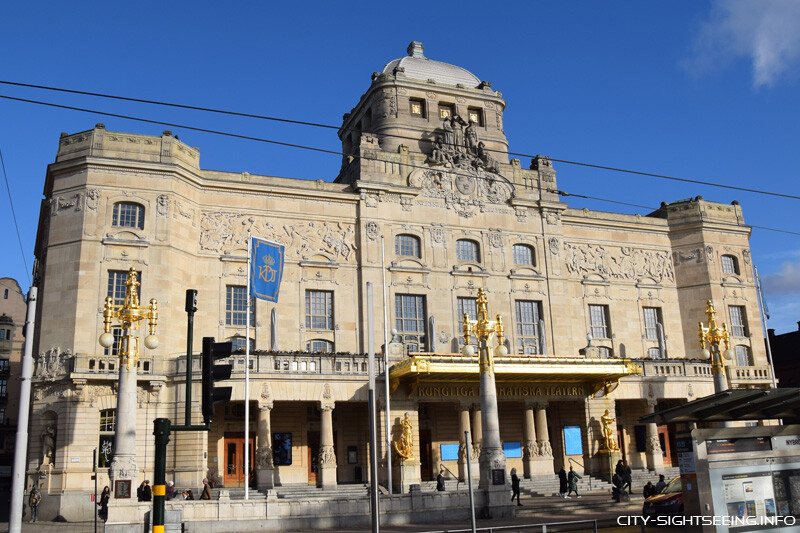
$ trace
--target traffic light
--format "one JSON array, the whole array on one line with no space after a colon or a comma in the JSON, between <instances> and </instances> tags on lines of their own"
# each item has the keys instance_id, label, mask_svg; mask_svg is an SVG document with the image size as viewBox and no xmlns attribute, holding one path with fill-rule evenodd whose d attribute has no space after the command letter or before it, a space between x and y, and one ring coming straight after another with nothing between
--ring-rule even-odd
<instances>
[{"instance_id":1,"label":"traffic light","mask_svg":"<svg viewBox=\"0 0 800 533\"><path fill-rule=\"evenodd\" d=\"M214 404L218 402L226 402L230 400L232 387L215 387L214 382L230 379L233 364L213 364L217 360L231 356L232 342L215 343L213 337L204 337L202 344L202 412L204 424L211 424L213 415Z\"/></svg>"}]
</instances>

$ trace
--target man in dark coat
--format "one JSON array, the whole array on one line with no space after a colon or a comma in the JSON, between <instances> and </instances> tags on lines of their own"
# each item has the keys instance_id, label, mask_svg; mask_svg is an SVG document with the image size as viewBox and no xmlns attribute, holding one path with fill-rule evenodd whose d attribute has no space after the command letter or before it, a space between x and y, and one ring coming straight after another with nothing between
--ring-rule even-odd
<instances>
[{"instance_id":1,"label":"man in dark coat","mask_svg":"<svg viewBox=\"0 0 800 533\"><path fill-rule=\"evenodd\" d=\"M144 482L143 493L143 501L148 502L152 501L152 489L151 489L149 480L145 480Z\"/></svg>"},{"instance_id":2,"label":"man in dark coat","mask_svg":"<svg viewBox=\"0 0 800 533\"><path fill-rule=\"evenodd\" d=\"M565 499L568 489L568 479L567 474L563 466L558 473L559 481L559 496Z\"/></svg>"},{"instance_id":3,"label":"man in dark coat","mask_svg":"<svg viewBox=\"0 0 800 533\"><path fill-rule=\"evenodd\" d=\"M445 470L441 469L437 477L437 483L436 490L439 491L445 491L445 482L444 471Z\"/></svg>"},{"instance_id":4,"label":"man in dark coat","mask_svg":"<svg viewBox=\"0 0 800 533\"><path fill-rule=\"evenodd\" d=\"M520 480L517 474L516 468L512 468L511 473L512 495L511 499L512 504L516 496L518 506L521 506L520 499Z\"/></svg>"}]
</instances>

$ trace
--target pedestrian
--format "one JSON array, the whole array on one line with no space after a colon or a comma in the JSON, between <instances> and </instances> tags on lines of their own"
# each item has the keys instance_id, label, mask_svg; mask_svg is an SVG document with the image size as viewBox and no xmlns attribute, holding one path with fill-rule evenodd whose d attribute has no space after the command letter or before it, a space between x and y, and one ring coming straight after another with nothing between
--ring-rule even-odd
<instances>
[{"instance_id":1,"label":"pedestrian","mask_svg":"<svg viewBox=\"0 0 800 533\"><path fill-rule=\"evenodd\" d=\"M183 491L182 495L184 500L194 500L193 492L190 488L189 490Z\"/></svg>"},{"instance_id":2,"label":"pedestrian","mask_svg":"<svg viewBox=\"0 0 800 533\"><path fill-rule=\"evenodd\" d=\"M101 494L100 498L98 516L105 522L108 518L108 505L110 498L110 490L109 486L105 486Z\"/></svg>"},{"instance_id":3,"label":"pedestrian","mask_svg":"<svg viewBox=\"0 0 800 533\"><path fill-rule=\"evenodd\" d=\"M165 498L166 500L170 500L174 498L175 496L175 492L174 483L173 481L169 481L165 489Z\"/></svg>"},{"instance_id":4,"label":"pedestrian","mask_svg":"<svg viewBox=\"0 0 800 533\"><path fill-rule=\"evenodd\" d=\"M659 480L655 486L656 493L660 493L667 485L665 481L665 477L662 473L660 476L659 474Z\"/></svg>"},{"instance_id":5,"label":"pedestrian","mask_svg":"<svg viewBox=\"0 0 800 533\"><path fill-rule=\"evenodd\" d=\"M645 499L656 494L657 493L655 487L652 483L653 482L648 481L643 490L643 495Z\"/></svg>"},{"instance_id":6,"label":"pedestrian","mask_svg":"<svg viewBox=\"0 0 800 533\"><path fill-rule=\"evenodd\" d=\"M145 481L142 481L140 485L137 489L137 500L140 502L145 501L144 498L144 491Z\"/></svg>"},{"instance_id":7,"label":"pedestrian","mask_svg":"<svg viewBox=\"0 0 800 533\"><path fill-rule=\"evenodd\" d=\"M625 485L628 487L628 491L632 493L632 470L629 464L624 463L624 475L623 477Z\"/></svg>"},{"instance_id":8,"label":"pedestrian","mask_svg":"<svg viewBox=\"0 0 800 533\"><path fill-rule=\"evenodd\" d=\"M565 470L562 466L558 474L559 480L559 496L565 499L568 489L568 479L567 474Z\"/></svg>"},{"instance_id":9,"label":"pedestrian","mask_svg":"<svg viewBox=\"0 0 800 533\"><path fill-rule=\"evenodd\" d=\"M211 496L210 487L208 483L208 479L204 477L203 482L203 487L200 499L203 500L211 500Z\"/></svg>"},{"instance_id":10,"label":"pedestrian","mask_svg":"<svg viewBox=\"0 0 800 533\"><path fill-rule=\"evenodd\" d=\"M36 485L34 485L31 490L29 496L29 501L28 501L31 513L31 523L38 521L38 508L41 502L41 493Z\"/></svg>"},{"instance_id":11,"label":"pedestrian","mask_svg":"<svg viewBox=\"0 0 800 533\"><path fill-rule=\"evenodd\" d=\"M145 480L144 482L143 495L143 500L141 501L150 502L152 499L152 489L151 489L149 480Z\"/></svg>"},{"instance_id":12,"label":"pedestrian","mask_svg":"<svg viewBox=\"0 0 800 533\"><path fill-rule=\"evenodd\" d=\"M582 498L578 493L577 484L579 479L582 477L574 471L572 466L570 466L570 470L568 474L569 491L566 498L570 498L571 493L575 492L577 498Z\"/></svg>"},{"instance_id":13,"label":"pedestrian","mask_svg":"<svg viewBox=\"0 0 800 533\"><path fill-rule=\"evenodd\" d=\"M446 489L445 484L444 469L440 469L440 471L437 477L437 483L436 490L439 491L445 491Z\"/></svg>"},{"instance_id":14,"label":"pedestrian","mask_svg":"<svg viewBox=\"0 0 800 533\"><path fill-rule=\"evenodd\" d=\"M516 468L512 468L511 473L511 477L512 493L511 502L513 503L515 497L516 497L518 506L522 505L520 501L520 482L519 478L517 474Z\"/></svg>"}]
</instances>

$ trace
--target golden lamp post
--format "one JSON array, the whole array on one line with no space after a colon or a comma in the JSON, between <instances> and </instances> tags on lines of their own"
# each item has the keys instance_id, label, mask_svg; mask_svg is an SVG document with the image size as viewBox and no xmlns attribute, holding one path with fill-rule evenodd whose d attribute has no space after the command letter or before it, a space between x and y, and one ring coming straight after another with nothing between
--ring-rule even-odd
<instances>
[{"instance_id":1,"label":"golden lamp post","mask_svg":"<svg viewBox=\"0 0 800 533\"><path fill-rule=\"evenodd\" d=\"M481 410L483 419L482 428L482 445L479 456L480 474L479 488L504 490L506 460L500 438L494 363L493 356L502 357L508 355L508 350L504 344L502 316L498 314L495 321L490 321L487 306L487 300L485 290L481 287L478 291L477 310L477 320L473 322L465 312L463 319L464 346L462 354L467 357L474 357L475 348L470 344L472 335L477 336L479 353ZM498 344L492 351L489 347L489 341L492 335L496 335Z\"/></svg>"},{"instance_id":2,"label":"golden lamp post","mask_svg":"<svg viewBox=\"0 0 800 533\"><path fill-rule=\"evenodd\" d=\"M724 368L724 359L731 359L732 355L729 336L726 324L722 323L721 327L717 325L716 316L716 312L711 301L709 299L706 303L706 314L708 318L708 327L704 326L702 322L698 323L699 342L702 349L702 358L707 360L711 357L712 363L712 369L714 376L715 392L721 392L728 389L729 387ZM724 351L721 350L720 343L724 344Z\"/></svg>"},{"instance_id":3,"label":"golden lamp post","mask_svg":"<svg viewBox=\"0 0 800 533\"><path fill-rule=\"evenodd\" d=\"M142 322L147 320L149 333L143 342L148 349L156 349L160 343L155 333L158 313L156 299L150 299L150 307L139 306L138 288L140 284L135 270L131 268L125 283L126 294L122 305L115 305L111 296L106 298L104 309L104 331L99 338L99 344L105 348L111 348L115 340L111 331L112 321L117 320L124 333L119 341L118 354L120 358L115 431L114 456L108 472L112 484L119 479L129 486L139 473L136 461L137 370L139 354L139 338L135 335Z\"/></svg>"}]
</instances>

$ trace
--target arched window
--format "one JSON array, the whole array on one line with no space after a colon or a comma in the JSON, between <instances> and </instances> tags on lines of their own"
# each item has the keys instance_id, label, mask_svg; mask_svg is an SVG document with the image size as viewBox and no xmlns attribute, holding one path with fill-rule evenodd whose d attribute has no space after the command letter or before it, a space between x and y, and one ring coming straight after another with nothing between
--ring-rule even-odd
<instances>
[{"instance_id":1,"label":"arched window","mask_svg":"<svg viewBox=\"0 0 800 533\"><path fill-rule=\"evenodd\" d=\"M722 270L724 274L732 274L739 275L739 270L738 261L736 257L732 255L724 255L721 257L722 265Z\"/></svg>"},{"instance_id":2,"label":"arched window","mask_svg":"<svg viewBox=\"0 0 800 533\"><path fill-rule=\"evenodd\" d=\"M395 253L399 256L406 256L420 258L420 239L414 235L404 234L396 235L395 242Z\"/></svg>"},{"instance_id":3,"label":"arched window","mask_svg":"<svg viewBox=\"0 0 800 533\"><path fill-rule=\"evenodd\" d=\"M313 339L307 342L306 351L310 353L333 353L333 343L329 341L322 339Z\"/></svg>"},{"instance_id":4,"label":"arched window","mask_svg":"<svg viewBox=\"0 0 800 533\"><path fill-rule=\"evenodd\" d=\"M531 246L523 244L515 244L513 247L513 260L515 265L520 265L535 266L535 257L533 249Z\"/></svg>"},{"instance_id":5,"label":"arched window","mask_svg":"<svg viewBox=\"0 0 800 533\"><path fill-rule=\"evenodd\" d=\"M6 289L4 291L4 299L8 299L9 291L10 290Z\"/></svg>"},{"instance_id":6,"label":"arched window","mask_svg":"<svg viewBox=\"0 0 800 533\"><path fill-rule=\"evenodd\" d=\"M752 366L753 364L752 358L748 347L744 345L735 345L735 364L738 366Z\"/></svg>"},{"instance_id":7,"label":"arched window","mask_svg":"<svg viewBox=\"0 0 800 533\"><path fill-rule=\"evenodd\" d=\"M233 336L229 340L232 344L232 352L238 352L236 351L246 352L246 341L245 337L237 336ZM253 339L250 339L250 347L251 353L255 348L255 343Z\"/></svg>"},{"instance_id":8,"label":"arched window","mask_svg":"<svg viewBox=\"0 0 800 533\"><path fill-rule=\"evenodd\" d=\"M144 223L144 215L145 211L144 206L135 203L127 202L119 202L114 204L112 222L112 226L121 227L128 227L132 228L143 229Z\"/></svg>"},{"instance_id":9,"label":"arched window","mask_svg":"<svg viewBox=\"0 0 800 533\"><path fill-rule=\"evenodd\" d=\"M463 239L456 242L456 252L458 261L480 262L479 246L477 242L470 240Z\"/></svg>"}]
</instances>

